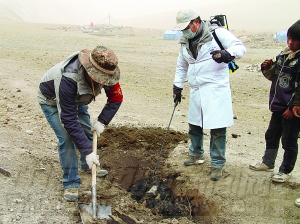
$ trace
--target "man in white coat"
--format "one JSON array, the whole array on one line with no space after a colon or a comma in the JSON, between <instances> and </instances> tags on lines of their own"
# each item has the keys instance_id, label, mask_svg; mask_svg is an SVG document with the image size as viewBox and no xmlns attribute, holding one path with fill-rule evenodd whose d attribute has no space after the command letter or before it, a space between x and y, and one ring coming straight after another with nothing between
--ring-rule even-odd
<instances>
[{"instance_id":1,"label":"man in white coat","mask_svg":"<svg viewBox=\"0 0 300 224\"><path fill-rule=\"evenodd\" d=\"M189 130L189 134L191 142L189 149L189 157L183 164L187 166L204 163L203 134L203 129L210 129L210 146L211 168L210 180L218 181L222 176L222 171L226 161L225 153L226 147L226 128L233 125L233 116L229 75L228 63L235 59L241 58L245 54L246 50L245 45L226 29L210 23L209 21L202 21L198 13L191 9L188 9L179 11L176 17L177 23L175 29L183 31L183 36L180 41L180 49L177 61L176 71L173 86L174 102L181 102L181 93L187 76L190 87L190 100L188 116ZM222 50L212 35L213 29L224 49Z\"/></svg>"}]
</instances>

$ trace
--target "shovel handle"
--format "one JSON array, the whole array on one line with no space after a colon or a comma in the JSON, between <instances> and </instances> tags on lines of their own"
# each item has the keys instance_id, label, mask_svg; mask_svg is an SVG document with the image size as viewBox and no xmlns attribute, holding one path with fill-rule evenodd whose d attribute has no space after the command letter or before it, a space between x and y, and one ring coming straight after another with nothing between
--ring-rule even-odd
<instances>
[{"instance_id":1,"label":"shovel handle","mask_svg":"<svg viewBox=\"0 0 300 224\"><path fill-rule=\"evenodd\" d=\"M96 166L94 163L92 166L92 190L91 188L92 194L92 215L93 219L96 219L97 213L97 204L96 187ZM97 157L97 135L96 131L93 131L93 141L92 148L93 146L93 151L96 155Z\"/></svg>"},{"instance_id":2,"label":"shovel handle","mask_svg":"<svg viewBox=\"0 0 300 224\"><path fill-rule=\"evenodd\" d=\"M93 131L93 151L96 155L97 156L97 132L95 131ZM95 185L96 185L96 166L94 163L92 166L92 186Z\"/></svg>"}]
</instances>

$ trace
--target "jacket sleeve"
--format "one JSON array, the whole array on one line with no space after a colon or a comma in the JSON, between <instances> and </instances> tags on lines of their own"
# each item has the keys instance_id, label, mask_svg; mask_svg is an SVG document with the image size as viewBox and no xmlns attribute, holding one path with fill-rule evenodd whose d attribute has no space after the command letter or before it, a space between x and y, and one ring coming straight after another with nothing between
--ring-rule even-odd
<instances>
[{"instance_id":1,"label":"jacket sleeve","mask_svg":"<svg viewBox=\"0 0 300 224\"><path fill-rule=\"evenodd\" d=\"M261 66L261 69L262 73L265 77L266 78L271 81L272 81L273 78L275 73L277 61L278 61L279 55L276 56L276 61L273 61L273 62L269 68L265 69L264 69L262 65L264 64L262 62Z\"/></svg>"},{"instance_id":2,"label":"jacket sleeve","mask_svg":"<svg viewBox=\"0 0 300 224\"><path fill-rule=\"evenodd\" d=\"M183 55L183 46L180 47L179 56L178 54L176 69L175 76L174 80L173 85L179 88L183 88L186 76L187 76L188 67L188 63L185 59Z\"/></svg>"},{"instance_id":3,"label":"jacket sleeve","mask_svg":"<svg viewBox=\"0 0 300 224\"><path fill-rule=\"evenodd\" d=\"M294 97L293 106L300 106L300 80L299 80L300 78L299 78L297 83L297 88L296 88ZM299 70L297 75L299 76L297 77L300 77L300 72ZM299 67L300 69L300 66Z\"/></svg>"},{"instance_id":4,"label":"jacket sleeve","mask_svg":"<svg viewBox=\"0 0 300 224\"><path fill-rule=\"evenodd\" d=\"M294 102L293 100L293 106L300 106L300 87L298 86L296 90Z\"/></svg>"},{"instance_id":5,"label":"jacket sleeve","mask_svg":"<svg viewBox=\"0 0 300 224\"><path fill-rule=\"evenodd\" d=\"M226 51L230 53L230 55L235 57L237 59L243 57L246 52L246 48L244 44L228 30L224 28L219 28L215 30L215 32L222 45Z\"/></svg>"},{"instance_id":6,"label":"jacket sleeve","mask_svg":"<svg viewBox=\"0 0 300 224\"><path fill-rule=\"evenodd\" d=\"M59 96L60 100L59 102L61 109L61 115L60 113L61 122L69 135L70 135L72 139L79 151L86 155L90 154L92 151L92 146L79 122L78 117L77 103L75 101L77 93L77 86L76 82L69 78L63 76L59 88Z\"/></svg>"},{"instance_id":7,"label":"jacket sleeve","mask_svg":"<svg viewBox=\"0 0 300 224\"><path fill-rule=\"evenodd\" d=\"M261 69L262 73L265 77L266 78L271 81L273 76L275 73L275 67L274 62L269 69L264 69L261 65Z\"/></svg>"},{"instance_id":8,"label":"jacket sleeve","mask_svg":"<svg viewBox=\"0 0 300 224\"><path fill-rule=\"evenodd\" d=\"M109 87L106 86L104 87L107 98L107 102L104 107L102 111L98 117L98 121L106 125L108 125L113 118L117 112L120 106L123 101L123 95L120 83L118 83L113 86Z\"/></svg>"}]
</instances>

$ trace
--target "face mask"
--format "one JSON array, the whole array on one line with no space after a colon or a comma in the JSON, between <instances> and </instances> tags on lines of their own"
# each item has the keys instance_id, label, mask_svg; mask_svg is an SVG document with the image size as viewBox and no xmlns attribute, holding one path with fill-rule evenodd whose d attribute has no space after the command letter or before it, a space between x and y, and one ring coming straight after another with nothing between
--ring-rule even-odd
<instances>
[{"instance_id":1,"label":"face mask","mask_svg":"<svg viewBox=\"0 0 300 224\"><path fill-rule=\"evenodd\" d=\"M182 30L184 36L188 39L192 39L194 36L195 38L196 32L192 32L191 29L185 29L187 30Z\"/></svg>"}]
</instances>

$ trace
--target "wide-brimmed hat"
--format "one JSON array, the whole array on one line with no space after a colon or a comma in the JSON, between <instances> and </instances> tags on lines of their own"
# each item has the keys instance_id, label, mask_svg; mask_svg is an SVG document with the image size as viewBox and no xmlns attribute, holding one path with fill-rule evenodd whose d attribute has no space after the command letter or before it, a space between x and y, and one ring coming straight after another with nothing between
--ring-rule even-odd
<instances>
[{"instance_id":1,"label":"wide-brimmed hat","mask_svg":"<svg viewBox=\"0 0 300 224\"><path fill-rule=\"evenodd\" d=\"M178 12L176 16L176 20L177 24L175 25L174 30L183 30L189 25L190 21L195 19L200 16L199 15L197 12L191 9L186 9Z\"/></svg>"},{"instance_id":2,"label":"wide-brimmed hat","mask_svg":"<svg viewBox=\"0 0 300 224\"><path fill-rule=\"evenodd\" d=\"M103 85L111 86L116 84L120 78L120 70L118 66L118 59L113 51L103 46L98 46L92 50L85 49L80 51L78 56L79 60L84 67L88 74L94 81Z\"/></svg>"}]
</instances>

